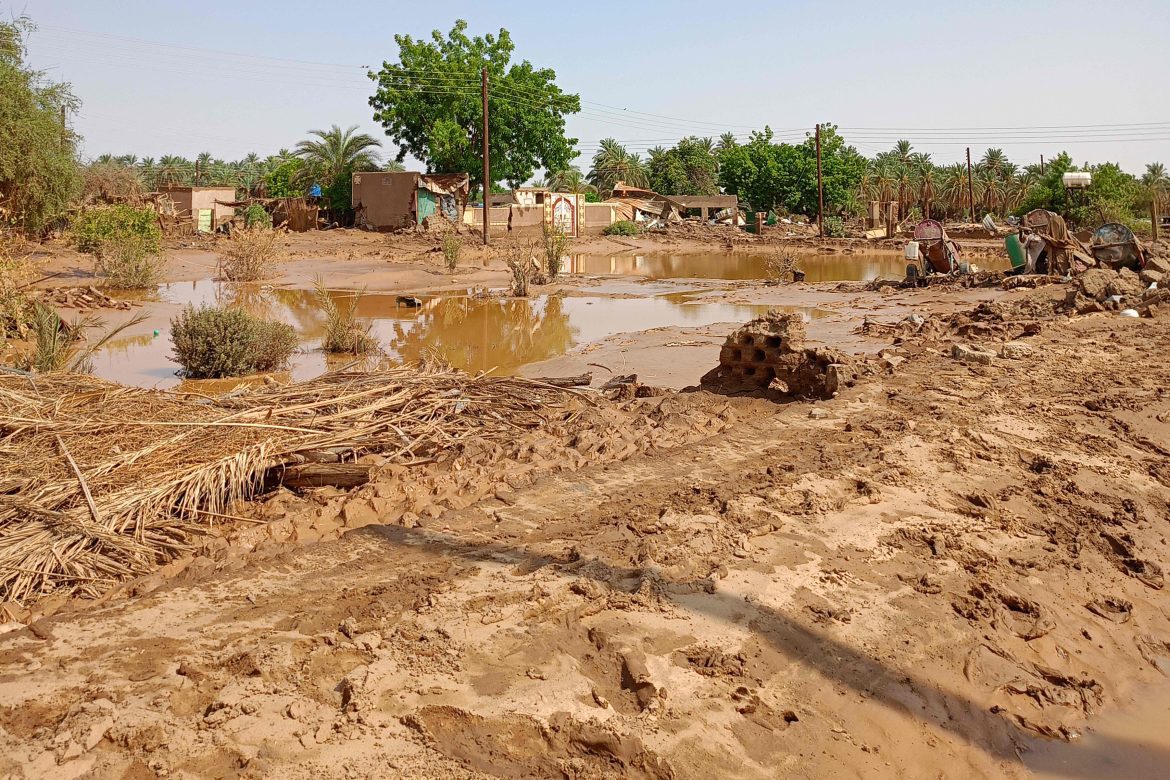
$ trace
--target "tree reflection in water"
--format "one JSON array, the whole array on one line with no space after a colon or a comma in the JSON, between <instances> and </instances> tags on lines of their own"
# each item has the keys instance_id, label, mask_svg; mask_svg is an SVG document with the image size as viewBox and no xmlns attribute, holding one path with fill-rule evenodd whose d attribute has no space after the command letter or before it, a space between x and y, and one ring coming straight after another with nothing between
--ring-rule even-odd
<instances>
[{"instance_id":1,"label":"tree reflection in water","mask_svg":"<svg viewBox=\"0 0 1170 780\"><path fill-rule=\"evenodd\" d=\"M574 345L577 329L571 326L561 296L541 296L536 298L482 299L463 297L439 297L426 302L413 321L395 321L388 350L405 361L415 361L430 351L457 367L473 372L494 369L509 372L524 364L547 359L564 353Z\"/></svg>"}]
</instances>

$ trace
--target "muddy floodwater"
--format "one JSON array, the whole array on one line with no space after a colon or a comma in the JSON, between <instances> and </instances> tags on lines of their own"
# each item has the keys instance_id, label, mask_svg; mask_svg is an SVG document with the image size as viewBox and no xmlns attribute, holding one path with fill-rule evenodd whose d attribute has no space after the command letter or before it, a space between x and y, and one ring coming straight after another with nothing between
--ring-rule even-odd
<instances>
[{"instance_id":1,"label":"muddy floodwater","mask_svg":"<svg viewBox=\"0 0 1170 780\"><path fill-rule=\"evenodd\" d=\"M631 275L654 279L693 278L731 280L763 279L768 277L766 262L773 254L738 252L615 254L610 255L578 254L570 257L566 269L569 273L587 275ZM903 279L906 274L906 261L898 254L838 254L828 255L799 253L796 266L805 272L805 280L810 283L832 281L867 281L879 278ZM1008 268L1007 260L981 259L974 264L985 270L999 270Z\"/></svg>"},{"instance_id":2,"label":"muddy floodwater","mask_svg":"<svg viewBox=\"0 0 1170 780\"><path fill-rule=\"evenodd\" d=\"M723 322L744 322L775 307L801 312L809 318L827 313L809 307L786 307L704 302L691 293L618 298L593 295L541 295L528 298L478 297L468 294L420 294L421 307L403 305L396 294L366 294L358 302L358 317L370 323L379 346L392 361L411 362L431 352L463 370L512 374L524 365L562 355L577 346L618 334L668 326L697 327ZM175 283L158 288L158 299L175 304L239 305L255 314L293 324L301 340L301 351L293 358L291 373L294 378L309 378L354 358L328 356L319 349L325 319L312 291L228 284L206 280L190 283ZM170 358L171 343L165 326L157 336L147 334L115 339L95 359L95 374L132 385L166 387L178 385L177 366ZM344 308L353 292L335 292L331 294Z\"/></svg>"}]
</instances>

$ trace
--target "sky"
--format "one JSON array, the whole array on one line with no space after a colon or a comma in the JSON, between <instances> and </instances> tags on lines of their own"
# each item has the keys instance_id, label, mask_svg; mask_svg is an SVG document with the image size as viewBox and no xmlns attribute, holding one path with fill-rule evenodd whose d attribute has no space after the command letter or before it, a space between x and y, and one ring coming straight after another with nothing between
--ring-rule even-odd
<instances>
[{"instance_id":1,"label":"sky","mask_svg":"<svg viewBox=\"0 0 1170 780\"><path fill-rule=\"evenodd\" d=\"M689 135L747 134L768 124L782 140L802 140L817 122L836 123L845 139L869 157L903 137L940 164L962 161L967 145L976 160L988 146L1002 148L1012 161L1023 165L1067 150L1077 163L1112 161L1139 175L1152 160L1170 164L1170 55L1166 47L1170 10L1167 0L959 2L774 2L756 7L684 0L574 3L490 2L401 3L392 1L191 3L171 0L0 0L0 15L31 17L39 29L27 40L30 64L71 85L84 104L72 123L84 139L83 154L198 155L234 160L254 151L263 156L294 146L311 129L355 125L383 140L389 157L396 152L366 103L374 85L364 74L397 57L396 33L423 37L465 18L473 36L509 29L519 58L555 70L560 88L581 95L584 111L568 120L568 133L579 139L583 169L601 138L614 137L636 152Z\"/></svg>"}]
</instances>

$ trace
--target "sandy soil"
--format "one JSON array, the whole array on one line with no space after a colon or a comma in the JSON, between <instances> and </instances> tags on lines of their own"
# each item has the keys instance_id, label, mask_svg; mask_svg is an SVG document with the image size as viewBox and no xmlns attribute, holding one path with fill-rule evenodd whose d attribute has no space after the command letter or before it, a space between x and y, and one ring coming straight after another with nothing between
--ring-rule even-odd
<instances>
[{"instance_id":1,"label":"sandy soil","mask_svg":"<svg viewBox=\"0 0 1170 780\"><path fill-rule=\"evenodd\" d=\"M0 637L0 777L570 778L845 777L1096 777L1107 769L1134 778L1170 762L1170 744L1148 725L1165 711L1170 629L1164 586L1170 499L1170 330L1165 319L1137 320L1108 315L1042 317L1064 289L1006 293L971 290L864 292L856 285L802 293L835 313L808 326L815 339L844 339L875 356L875 374L828 401L783 404L689 392L601 406L569 441L536 433L501 449L471 446L418 472L384 465L372 483L349 494L331 489L275 496L235 511L259 521L215 528L201 553L121 588L98 604L45 603ZM722 334L715 326L673 345L678 334L643 334L537 367L573 373L581 363L627 360L609 368L693 383L691 363L710 368ZM997 350L1009 340L1026 346L982 365L951 358L955 341ZM919 336L861 324L866 316L891 325L910 310L932 316ZM747 284L714 294L766 301L777 289Z\"/></svg>"}]
</instances>

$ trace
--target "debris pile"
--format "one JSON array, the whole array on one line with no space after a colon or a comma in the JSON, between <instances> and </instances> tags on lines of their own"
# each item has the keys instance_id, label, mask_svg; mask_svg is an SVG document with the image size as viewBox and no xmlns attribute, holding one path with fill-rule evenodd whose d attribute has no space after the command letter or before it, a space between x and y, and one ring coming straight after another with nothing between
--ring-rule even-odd
<instances>
[{"instance_id":1,"label":"debris pile","mask_svg":"<svg viewBox=\"0 0 1170 780\"><path fill-rule=\"evenodd\" d=\"M84 375L52 374L29 377L0 373L0 601L26 603L57 591L95 597L114 584L146 572L190 549L189 537L213 522L233 518L225 513L233 501L247 498L274 484L358 484L368 477L369 468L353 462L365 453L377 453L389 463L410 465L435 459L465 441L505 441L523 431L546 427L569 428L593 402L579 392L518 378L474 377L448 367L423 365L368 372L337 372L303 383L273 387L217 398L125 387Z\"/></svg>"},{"instance_id":2,"label":"debris pile","mask_svg":"<svg viewBox=\"0 0 1170 780\"><path fill-rule=\"evenodd\" d=\"M1142 316L1156 316L1160 304L1164 306L1170 301L1170 288L1162 287L1162 281L1170 270L1170 261L1155 257L1150 259L1140 274L1124 267L1117 271L1103 267L1091 268L1075 278L1069 287L1065 301L1066 308L1081 314L1132 309Z\"/></svg>"},{"instance_id":3,"label":"debris pile","mask_svg":"<svg viewBox=\"0 0 1170 780\"><path fill-rule=\"evenodd\" d=\"M93 286L73 287L50 288L40 292L39 296L42 301L64 308L77 309L83 313L96 309L130 310L133 306L130 301L115 299Z\"/></svg>"},{"instance_id":4,"label":"debris pile","mask_svg":"<svg viewBox=\"0 0 1170 780\"><path fill-rule=\"evenodd\" d=\"M844 385L853 381L854 373L850 358L843 353L827 347L806 347L803 317L799 314L771 311L764 316L751 321L730 335L721 350L719 366L706 374L701 380L701 388L724 393L742 393L763 390L778 390L785 395L806 398L827 398L832 396Z\"/></svg>"}]
</instances>

